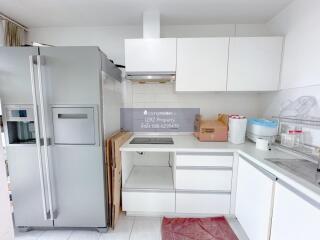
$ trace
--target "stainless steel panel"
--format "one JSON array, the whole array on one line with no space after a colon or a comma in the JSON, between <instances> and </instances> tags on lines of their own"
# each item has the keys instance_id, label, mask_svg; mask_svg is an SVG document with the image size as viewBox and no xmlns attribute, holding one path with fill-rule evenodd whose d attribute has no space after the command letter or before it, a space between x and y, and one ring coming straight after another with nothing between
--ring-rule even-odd
<instances>
[{"instance_id":1,"label":"stainless steel panel","mask_svg":"<svg viewBox=\"0 0 320 240\"><path fill-rule=\"evenodd\" d=\"M14 215L16 226L21 226L48 227L53 225L53 221L47 221L44 219L43 206L43 198L40 177L39 165L38 161L37 150L35 146L29 146L25 147L17 146L7 146L7 154L9 165L9 169L13 199Z\"/></svg>"},{"instance_id":2,"label":"stainless steel panel","mask_svg":"<svg viewBox=\"0 0 320 240\"><path fill-rule=\"evenodd\" d=\"M29 57L31 55L37 55L38 51L38 48L32 47L0 47L0 94L2 103L7 104L32 104L31 84L30 80Z\"/></svg>"},{"instance_id":3,"label":"stainless steel panel","mask_svg":"<svg viewBox=\"0 0 320 240\"><path fill-rule=\"evenodd\" d=\"M52 108L53 116L54 142L54 144L77 145L93 145L96 143L95 130L96 126L94 116L95 118L94 108L78 107L79 108L64 107L58 108L54 107Z\"/></svg>"},{"instance_id":4,"label":"stainless steel panel","mask_svg":"<svg viewBox=\"0 0 320 240\"><path fill-rule=\"evenodd\" d=\"M46 215L46 219L54 220L54 218L52 198L51 173L49 170L49 152L48 148L49 144L49 128L47 127L48 123L48 110L46 85L42 79L42 62L43 58L40 55L36 56L37 64L37 71L39 91L40 118L43 141L43 145L42 149L43 153L41 156L41 161L44 160L44 166L46 182L47 196L49 208L49 214ZM35 92L34 83L33 86L33 99L34 107L38 105ZM37 138L37 146L39 149L40 138ZM35 107L34 111L37 112L37 110ZM38 123L36 120L36 126Z\"/></svg>"},{"instance_id":5,"label":"stainless steel panel","mask_svg":"<svg viewBox=\"0 0 320 240\"><path fill-rule=\"evenodd\" d=\"M53 154L52 169L54 174L55 210L57 214L57 218L53 221L56 227L106 227L106 221L105 195L104 186L104 166L102 149L94 146L53 146L52 149Z\"/></svg>"},{"instance_id":6,"label":"stainless steel panel","mask_svg":"<svg viewBox=\"0 0 320 240\"><path fill-rule=\"evenodd\" d=\"M48 85L49 95L48 95L50 104L100 104L101 100L101 61L100 52L97 47L40 47L40 54L44 59L44 63L42 69L43 79Z\"/></svg>"}]
</instances>

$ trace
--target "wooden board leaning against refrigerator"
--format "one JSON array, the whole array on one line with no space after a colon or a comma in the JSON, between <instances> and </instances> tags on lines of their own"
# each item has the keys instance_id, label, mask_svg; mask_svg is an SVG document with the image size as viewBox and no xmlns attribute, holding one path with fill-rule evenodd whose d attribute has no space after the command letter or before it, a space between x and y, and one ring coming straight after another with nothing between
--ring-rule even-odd
<instances>
[{"instance_id":1,"label":"wooden board leaning against refrigerator","mask_svg":"<svg viewBox=\"0 0 320 240\"><path fill-rule=\"evenodd\" d=\"M127 141L133 134L129 132L122 132L118 131L109 137L106 141L106 175L108 198L108 221L109 227L114 228L118 220L121 213L121 175L122 171L121 164L121 154L120 149L121 145Z\"/></svg>"}]
</instances>

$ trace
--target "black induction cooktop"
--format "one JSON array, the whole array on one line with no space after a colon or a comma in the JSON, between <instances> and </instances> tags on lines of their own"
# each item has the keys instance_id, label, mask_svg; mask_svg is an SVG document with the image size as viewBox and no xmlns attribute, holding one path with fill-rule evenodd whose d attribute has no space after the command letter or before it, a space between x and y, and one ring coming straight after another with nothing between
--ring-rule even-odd
<instances>
[{"instance_id":1,"label":"black induction cooktop","mask_svg":"<svg viewBox=\"0 0 320 240\"><path fill-rule=\"evenodd\" d=\"M172 138L156 137L134 137L130 142L130 144L174 144L173 140Z\"/></svg>"}]
</instances>

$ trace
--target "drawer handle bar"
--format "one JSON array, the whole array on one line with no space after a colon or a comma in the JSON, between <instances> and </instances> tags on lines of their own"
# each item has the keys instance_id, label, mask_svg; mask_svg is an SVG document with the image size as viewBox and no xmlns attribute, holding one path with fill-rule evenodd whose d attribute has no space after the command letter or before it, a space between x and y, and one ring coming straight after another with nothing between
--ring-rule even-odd
<instances>
[{"instance_id":1,"label":"drawer handle bar","mask_svg":"<svg viewBox=\"0 0 320 240\"><path fill-rule=\"evenodd\" d=\"M228 167L212 166L177 166L176 169L179 170L216 170L221 171L219 170L226 171L232 171L232 167Z\"/></svg>"},{"instance_id":2,"label":"drawer handle bar","mask_svg":"<svg viewBox=\"0 0 320 240\"><path fill-rule=\"evenodd\" d=\"M88 115L86 114L58 114L58 118L61 119L87 119L88 117Z\"/></svg>"}]
</instances>

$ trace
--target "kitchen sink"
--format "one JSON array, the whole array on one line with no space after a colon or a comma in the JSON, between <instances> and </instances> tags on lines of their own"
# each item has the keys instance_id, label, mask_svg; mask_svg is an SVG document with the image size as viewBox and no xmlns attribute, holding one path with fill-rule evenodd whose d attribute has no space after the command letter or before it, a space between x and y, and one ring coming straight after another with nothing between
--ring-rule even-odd
<instances>
[{"instance_id":1,"label":"kitchen sink","mask_svg":"<svg viewBox=\"0 0 320 240\"><path fill-rule=\"evenodd\" d=\"M320 172L317 171L318 165L319 164L317 164L305 159L291 158L293 159L281 158L265 158L265 160L269 161L275 164L281 168L288 171L293 174L306 180L320 187Z\"/></svg>"}]
</instances>

